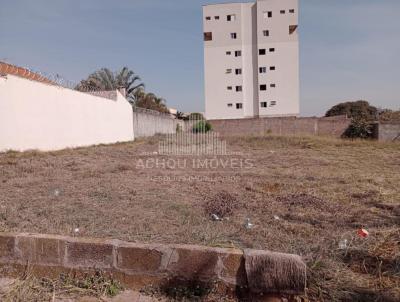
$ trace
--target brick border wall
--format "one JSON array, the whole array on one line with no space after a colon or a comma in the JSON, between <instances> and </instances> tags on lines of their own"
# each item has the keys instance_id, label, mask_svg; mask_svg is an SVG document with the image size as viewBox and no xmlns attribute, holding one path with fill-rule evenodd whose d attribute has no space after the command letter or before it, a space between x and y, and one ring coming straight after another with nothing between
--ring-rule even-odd
<instances>
[{"instance_id":1,"label":"brick border wall","mask_svg":"<svg viewBox=\"0 0 400 302\"><path fill-rule=\"evenodd\" d=\"M351 120L344 116L340 116L336 117L323 118L313 117L306 117L302 118L290 117L262 118L233 119L227 120L212 120L208 121L213 125L213 130L219 133L223 136L263 136L268 134L283 135L322 135L339 137L343 134L350 124Z\"/></svg>"},{"instance_id":2,"label":"brick border wall","mask_svg":"<svg viewBox=\"0 0 400 302\"><path fill-rule=\"evenodd\" d=\"M83 272L98 271L109 272L127 287L139 289L145 285L162 285L167 280L174 278L179 278L183 280L214 281L223 285L227 291L233 291L238 287L247 287L247 281L244 262L244 251L236 249L216 248L187 245L142 244L125 242L118 240L91 239L53 235L45 235L21 233L0 233L0 267L9 266L24 268L28 263L40 276L56 277L58 273L68 271ZM284 293L297 293L298 289L288 288Z\"/></svg>"}]
</instances>

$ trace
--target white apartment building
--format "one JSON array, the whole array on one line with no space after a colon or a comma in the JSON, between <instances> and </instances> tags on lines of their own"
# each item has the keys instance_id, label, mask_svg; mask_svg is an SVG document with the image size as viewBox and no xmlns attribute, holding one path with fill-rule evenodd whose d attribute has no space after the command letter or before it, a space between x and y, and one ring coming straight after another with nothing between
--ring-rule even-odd
<instances>
[{"instance_id":1,"label":"white apartment building","mask_svg":"<svg viewBox=\"0 0 400 302\"><path fill-rule=\"evenodd\" d=\"M254 3L231 3L207 5L203 7L204 51L205 77L205 110L207 119L232 119L269 116L299 116L299 59L298 24L298 0L258 0Z\"/></svg>"}]
</instances>

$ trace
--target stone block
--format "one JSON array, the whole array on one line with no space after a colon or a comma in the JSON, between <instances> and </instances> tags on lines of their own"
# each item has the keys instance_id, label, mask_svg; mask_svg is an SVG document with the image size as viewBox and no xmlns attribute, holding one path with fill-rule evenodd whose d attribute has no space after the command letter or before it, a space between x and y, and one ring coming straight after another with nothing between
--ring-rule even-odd
<instances>
[{"instance_id":1,"label":"stone block","mask_svg":"<svg viewBox=\"0 0 400 302\"><path fill-rule=\"evenodd\" d=\"M173 247L171 256L166 269L174 275L174 276L181 277L192 280L205 279L209 280L218 278L218 269L219 253L216 249L194 246L189 246L179 245Z\"/></svg>"},{"instance_id":2,"label":"stone block","mask_svg":"<svg viewBox=\"0 0 400 302\"><path fill-rule=\"evenodd\" d=\"M13 234L2 233L1 235L0 233L0 258L3 258L10 259L14 257L14 253L15 237Z\"/></svg>"},{"instance_id":3,"label":"stone block","mask_svg":"<svg viewBox=\"0 0 400 302\"><path fill-rule=\"evenodd\" d=\"M39 264L52 265L62 265L64 260L65 252L65 241L52 237L42 236L44 237L35 237L36 244L35 245L36 249L35 252L36 256L36 260Z\"/></svg>"},{"instance_id":4,"label":"stone block","mask_svg":"<svg viewBox=\"0 0 400 302\"><path fill-rule=\"evenodd\" d=\"M109 243L101 241L70 241L66 242L66 265L72 267L95 268L111 268L113 265L113 245Z\"/></svg>"},{"instance_id":5,"label":"stone block","mask_svg":"<svg viewBox=\"0 0 400 302\"><path fill-rule=\"evenodd\" d=\"M246 275L244 261L243 252L240 250L231 249L220 255L220 257L222 266L221 275L222 278L235 284L245 286L246 284Z\"/></svg>"},{"instance_id":6,"label":"stone block","mask_svg":"<svg viewBox=\"0 0 400 302\"><path fill-rule=\"evenodd\" d=\"M131 270L139 272L155 272L159 270L161 264L162 258L162 253L151 246L131 244L128 244L123 246L119 246L117 249L117 268Z\"/></svg>"}]
</instances>

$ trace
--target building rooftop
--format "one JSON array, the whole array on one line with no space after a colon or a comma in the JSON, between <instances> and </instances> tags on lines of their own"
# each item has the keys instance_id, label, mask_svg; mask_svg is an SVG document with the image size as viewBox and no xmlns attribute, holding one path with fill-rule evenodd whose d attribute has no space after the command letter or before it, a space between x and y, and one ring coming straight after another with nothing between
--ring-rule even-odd
<instances>
[{"instance_id":1,"label":"building rooftop","mask_svg":"<svg viewBox=\"0 0 400 302\"><path fill-rule=\"evenodd\" d=\"M212 3L204 4L201 6L205 7L207 6L224 5L241 4L253 4L260 1L269 1L267 0L237 0L239 1L226 2L222 2Z\"/></svg>"},{"instance_id":2,"label":"building rooftop","mask_svg":"<svg viewBox=\"0 0 400 302\"><path fill-rule=\"evenodd\" d=\"M35 81L39 82L53 85L57 85L56 83L45 77L37 73L33 72L28 69L20 67L0 61L0 74L4 74L6 75L8 74L16 76Z\"/></svg>"}]
</instances>

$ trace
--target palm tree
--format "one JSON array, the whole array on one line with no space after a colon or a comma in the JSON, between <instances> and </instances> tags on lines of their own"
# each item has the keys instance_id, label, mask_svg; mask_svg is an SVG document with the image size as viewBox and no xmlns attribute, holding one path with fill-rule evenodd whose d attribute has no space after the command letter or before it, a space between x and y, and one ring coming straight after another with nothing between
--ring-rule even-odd
<instances>
[{"instance_id":1,"label":"palm tree","mask_svg":"<svg viewBox=\"0 0 400 302\"><path fill-rule=\"evenodd\" d=\"M90 91L106 91L115 90L121 88L126 88L126 98L132 105L143 108L154 110L168 114L168 110L165 99L158 97L152 93L146 93L144 89L144 84L139 82L142 80L131 70L125 67L118 72L113 72L106 68L103 68L89 75L87 79L81 81L74 89L85 92Z\"/></svg>"},{"instance_id":2,"label":"palm tree","mask_svg":"<svg viewBox=\"0 0 400 302\"><path fill-rule=\"evenodd\" d=\"M144 84L138 81L141 81L140 77L126 67L123 67L120 71L114 73L107 68L103 68L89 75L87 79L83 80L77 85L75 89L81 91L106 91L115 90L121 88L126 88L126 97L128 101L132 103L136 101L136 92L144 88Z\"/></svg>"},{"instance_id":3,"label":"palm tree","mask_svg":"<svg viewBox=\"0 0 400 302\"><path fill-rule=\"evenodd\" d=\"M134 96L134 100L133 104L137 107L153 110L158 111L164 113L169 113L166 103L165 99L157 97L154 93L146 93L143 88L140 88L135 91Z\"/></svg>"},{"instance_id":4,"label":"palm tree","mask_svg":"<svg viewBox=\"0 0 400 302\"><path fill-rule=\"evenodd\" d=\"M154 95L154 101L157 105L161 106L165 106L166 104L166 100L164 98L158 97Z\"/></svg>"}]
</instances>

